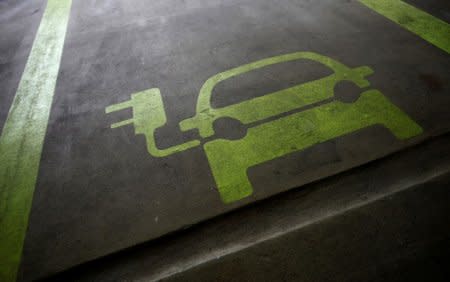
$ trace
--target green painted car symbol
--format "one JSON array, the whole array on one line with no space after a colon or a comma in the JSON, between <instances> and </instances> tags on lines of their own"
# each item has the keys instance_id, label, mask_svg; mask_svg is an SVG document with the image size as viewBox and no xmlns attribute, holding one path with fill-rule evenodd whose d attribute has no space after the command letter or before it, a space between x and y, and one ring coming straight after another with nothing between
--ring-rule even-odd
<instances>
[{"instance_id":1,"label":"green painted car symbol","mask_svg":"<svg viewBox=\"0 0 450 282\"><path fill-rule=\"evenodd\" d=\"M208 79L201 88L196 109L196 115L180 122L180 130L185 131L197 129L201 137L212 141L195 140L165 149L159 149L154 136L155 130L166 124L166 115L159 89L155 88L132 94L131 100L107 107L106 114L132 107L133 118L111 125L112 129L133 123L136 134L143 134L146 138L148 152L155 157L163 157L190 149L202 145L205 152L220 195L223 202L230 203L240 200L252 194L253 188L246 171L251 167L305 149L319 143L377 124L382 125L391 131L393 135L400 139L407 139L422 133L422 128L377 90L371 89L365 90L354 103L346 103L337 101L334 96L334 90L337 83L344 81L350 81L362 89L368 88L370 84L366 77L374 72L367 66L352 69L328 57L310 52L297 52L289 54L268 58L238 67L218 74ZM279 91L221 108L212 108L211 103L212 91L218 83L236 76L264 67L297 60L308 60L320 63L333 71L332 75ZM216 139L212 138L215 134L213 125L215 121L222 118L231 118L237 120L248 127L246 136L238 140ZM301 111L306 106L310 106L322 101L330 101L323 104Z\"/></svg>"}]
</instances>

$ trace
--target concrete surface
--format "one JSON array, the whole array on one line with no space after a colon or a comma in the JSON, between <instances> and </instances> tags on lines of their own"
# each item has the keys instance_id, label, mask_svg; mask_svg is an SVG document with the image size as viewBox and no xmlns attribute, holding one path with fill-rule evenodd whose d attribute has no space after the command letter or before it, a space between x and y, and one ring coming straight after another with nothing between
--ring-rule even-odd
<instances>
[{"instance_id":1,"label":"concrete surface","mask_svg":"<svg viewBox=\"0 0 450 282\"><path fill-rule=\"evenodd\" d=\"M43 281L258 281L422 281L430 279L434 281L447 281L450 275L448 271L450 218L448 210L450 174L450 136L446 135L353 170L290 191L171 235L72 269Z\"/></svg>"},{"instance_id":2,"label":"concrete surface","mask_svg":"<svg viewBox=\"0 0 450 282\"><path fill-rule=\"evenodd\" d=\"M19 275L20 280L27 281L48 276L86 262L157 238L285 191L347 171L362 165L446 134L450 128L450 71L450 55L355 1L341 0L302 1L198 0L170 0L146 2L131 0L127 1L73 1L59 75L43 150ZM369 83L423 128L424 133L409 140L399 140L382 126L372 126L250 168L248 174L254 189L252 196L232 204L221 202L204 150L200 147L163 158L153 158L147 151L144 136L136 136L132 126L111 130L110 124L131 117L131 110L105 115L105 107L128 100L131 94L155 87L160 88L168 120L166 126L156 131L156 140L162 148L199 138L198 131L180 132L178 122L194 115L198 94L203 83L213 75L258 60L299 51L317 52L351 67L370 66L375 73L368 77ZM44 0L0 1L0 86L0 127L4 124L45 7ZM281 64L218 85L212 103L216 108L229 105L323 77L329 70L311 62L295 62ZM441 199L439 214L446 211L446 181L440 178L422 186L410 183L415 188L399 201L410 201L413 206L433 187L428 204ZM408 2L449 23L449 6L446 0L423 1L416 0ZM218 129L220 137L239 138L247 128L224 122ZM378 174L389 182L411 176L398 166L390 170L379 168ZM328 235L336 225L346 225L346 220L359 222L367 218L351 215L349 219L337 218L320 232ZM189 275L218 272L213 262L189 270ZM431 169L449 154L436 154L426 160ZM226 259L223 271L235 269L232 261L242 263L238 255ZM335 88L338 97L354 93L354 88L345 86ZM412 158L404 165L419 173L422 164ZM374 203L363 209L370 214L379 204ZM435 223L441 227L449 218L442 217ZM437 142L437 150L445 151L445 144ZM295 245L299 251L309 244ZM366 244L362 243L354 248L362 250ZM407 221L412 214L404 214L403 220ZM434 242L429 242L430 248L437 248ZM391 212L387 206L381 214ZM328 251L336 247L330 242ZM313 205L322 205L319 198ZM268 218L263 226L271 225Z\"/></svg>"}]
</instances>

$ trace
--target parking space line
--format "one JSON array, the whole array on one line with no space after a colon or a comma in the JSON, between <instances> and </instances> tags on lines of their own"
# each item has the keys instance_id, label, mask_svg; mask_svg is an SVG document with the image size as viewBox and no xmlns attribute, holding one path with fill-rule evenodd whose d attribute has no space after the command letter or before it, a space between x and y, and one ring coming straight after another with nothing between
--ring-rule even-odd
<instances>
[{"instance_id":1,"label":"parking space line","mask_svg":"<svg viewBox=\"0 0 450 282\"><path fill-rule=\"evenodd\" d=\"M0 138L0 281L15 281L20 262L36 180L52 102L56 84L71 6L71 0L48 0L47 5L40 24L27 62Z\"/></svg>"},{"instance_id":2,"label":"parking space line","mask_svg":"<svg viewBox=\"0 0 450 282\"><path fill-rule=\"evenodd\" d=\"M401 0L358 0L363 4L371 9L393 21L408 30L414 33L430 43L449 53L450 53L450 25L444 21L437 18Z\"/></svg>"}]
</instances>

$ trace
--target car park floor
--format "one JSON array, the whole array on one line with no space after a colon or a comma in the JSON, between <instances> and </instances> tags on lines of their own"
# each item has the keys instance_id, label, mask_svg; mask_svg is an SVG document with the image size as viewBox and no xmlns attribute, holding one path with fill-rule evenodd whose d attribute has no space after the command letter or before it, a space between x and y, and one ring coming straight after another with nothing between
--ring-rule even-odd
<instances>
[{"instance_id":1,"label":"car park floor","mask_svg":"<svg viewBox=\"0 0 450 282\"><path fill-rule=\"evenodd\" d=\"M449 182L450 158L450 4L445 0L316 0L192 0L130 1L7 0L0 3L0 152L0 281L29 281L39 279L85 281L270 281L325 281L334 278L347 281L422 279L435 272L435 281L446 281L445 263L450 254ZM197 121L197 129L187 128ZM209 125L215 130L207 135Z\"/></svg>"}]
</instances>

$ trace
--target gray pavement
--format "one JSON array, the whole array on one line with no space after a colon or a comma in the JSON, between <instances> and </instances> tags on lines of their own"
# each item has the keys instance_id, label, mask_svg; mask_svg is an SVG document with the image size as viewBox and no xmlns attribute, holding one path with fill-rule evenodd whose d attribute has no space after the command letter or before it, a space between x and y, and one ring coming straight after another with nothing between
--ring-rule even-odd
<instances>
[{"instance_id":1,"label":"gray pavement","mask_svg":"<svg viewBox=\"0 0 450 282\"><path fill-rule=\"evenodd\" d=\"M72 267L163 236L289 190L345 172L350 173L354 168L419 145L446 134L450 128L450 55L356 1L332 0L311 1L189 0L131 1L73 1L56 89L44 144L24 248L19 278L24 281L45 277ZM266 104L252 104L235 115L214 120L215 132L207 137L197 130L181 131L179 122L198 115L207 120L215 115L212 111L200 114L196 109L200 91L205 82L215 75L254 62L297 52L320 54L349 68L368 67L374 73L366 72L367 85L361 87L341 80L356 80L350 71L340 72L314 60L291 60L260 68L220 82L211 91L211 107L228 108L250 101L262 101L271 93L316 81L338 72L335 85L322 81L304 91L322 96L328 89L332 96L308 103L308 98L292 96L288 101L277 98ZM0 1L0 86L0 127L5 122L47 1ZM166 113L167 122L151 128L149 124L157 123L161 116L150 116L144 124L147 135L136 135L132 125L111 129L110 124L141 116L129 109L106 114L105 109L109 106L130 100L132 94L159 87L164 107L159 107L157 97L147 103L152 111ZM414 1L408 2L448 23L450 10L447 1ZM234 191L237 166L244 175L237 186L247 181L252 193ZM398 167L378 172L384 179L395 179L407 175ZM164 150L199 139L199 146L165 154ZM374 90L388 101L359 103ZM448 197L442 179L433 195ZM155 141L162 155L153 154L151 141ZM414 200L423 197L423 189L410 195ZM272 114L270 108L286 108ZM264 118L251 118L269 111ZM421 165L410 163L411 170ZM435 159L426 159L432 167ZM218 271L212 265L207 271Z\"/></svg>"},{"instance_id":2,"label":"gray pavement","mask_svg":"<svg viewBox=\"0 0 450 282\"><path fill-rule=\"evenodd\" d=\"M450 136L446 135L352 170L305 186L301 189L293 189L282 194L173 234L72 269L57 275L45 281L261 281L448 281L450 274L448 270L450 222L449 209Z\"/></svg>"}]
</instances>

